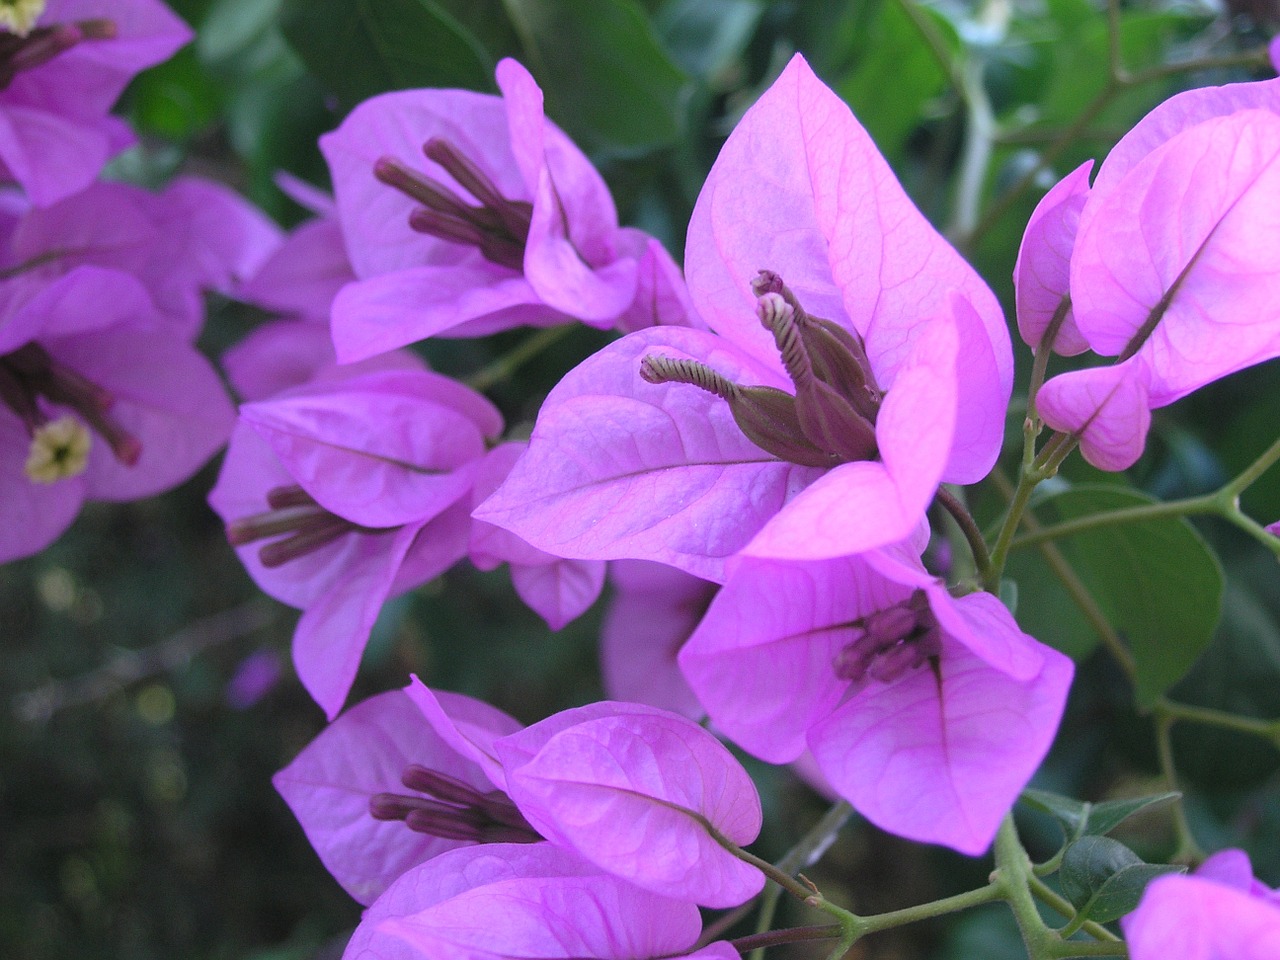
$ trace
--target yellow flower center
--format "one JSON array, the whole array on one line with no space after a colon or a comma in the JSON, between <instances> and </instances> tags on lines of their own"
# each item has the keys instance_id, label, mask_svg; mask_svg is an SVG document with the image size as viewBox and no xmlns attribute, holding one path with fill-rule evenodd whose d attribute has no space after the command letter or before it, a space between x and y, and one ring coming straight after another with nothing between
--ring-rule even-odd
<instances>
[{"instance_id":1,"label":"yellow flower center","mask_svg":"<svg viewBox=\"0 0 1280 960\"><path fill-rule=\"evenodd\" d=\"M68 415L41 425L34 431L24 469L26 476L34 483L51 484L61 479L77 476L85 470L91 445L91 435L88 429L74 417Z\"/></svg>"},{"instance_id":2,"label":"yellow flower center","mask_svg":"<svg viewBox=\"0 0 1280 960\"><path fill-rule=\"evenodd\" d=\"M44 11L46 6L46 0L0 0L0 25L20 36L26 36Z\"/></svg>"}]
</instances>

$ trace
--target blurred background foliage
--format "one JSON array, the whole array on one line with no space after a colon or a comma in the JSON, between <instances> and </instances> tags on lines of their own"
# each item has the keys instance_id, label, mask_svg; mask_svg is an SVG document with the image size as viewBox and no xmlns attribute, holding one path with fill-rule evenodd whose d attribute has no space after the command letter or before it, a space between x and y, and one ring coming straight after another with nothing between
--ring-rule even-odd
<instances>
[{"instance_id":1,"label":"blurred background foliage","mask_svg":"<svg viewBox=\"0 0 1280 960\"><path fill-rule=\"evenodd\" d=\"M1086 0L174 0L197 41L135 82L120 105L144 139L111 173L154 184L183 169L233 184L286 225L304 215L274 184L279 170L328 186L315 141L361 99L388 89L436 85L493 91L493 65L505 55L522 59L544 87L548 113L588 151L613 187L622 219L658 235L679 258L685 225L707 170L735 121L797 49L853 108L923 211L969 255L1012 313L1010 276L1023 226L1042 193L1061 175L1106 151L1147 109L1181 88L1271 76L1262 48L1280 20L1273 0L1103 2ZM151 502L89 505L70 532L44 554L0 569L0 626L7 662L0 676L0 953L23 960L100 957L283 960L336 955L359 910L326 874L269 781L322 726L322 716L292 677L287 651L296 613L258 595L204 503L216 464L181 489ZM1223 524L1168 521L1096 532L1064 543L1063 552L1143 664L1138 702L1148 705L1171 685L1178 700L1271 719L1280 715L1280 594L1274 557ZM401 685L412 670L431 684L487 698L527 722L600 696L595 653L600 608L555 635L514 599L505 574L460 569L384 610L352 699ZM1036 785L1088 800L1162 790L1151 723L1038 550L1019 551L1010 570L1025 627L1080 660L1080 678L1062 735ZM1240 470L1275 438L1280 399L1272 363L1233 377L1158 415L1148 456L1126 477L1101 477L1074 461L1039 501L1046 524L1098 507L1207 492ZM1217 729L1178 724L1174 744L1192 826L1205 848L1243 843L1265 881L1280 884L1280 783L1273 744ZM867 912L903 906L981 884L988 865L900 842L862 824L846 832L816 875L828 896ZM858 957L1004 958L1023 955L1006 912L996 908L872 938L854 947ZM527 423L555 379L602 340L580 331L491 391L512 424ZM756 766L767 810L762 855L777 856L819 816L823 802L783 772ZM444 342L425 349L446 373L471 373L523 340L518 331L483 342ZM263 318L237 303L213 300L203 345L216 356ZM1173 839L1166 813L1131 820L1119 836L1150 859L1170 855ZM1280 517L1280 470L1247 491L1244 506L1263 523ZM1034 854L1049 855L1058 840L1052 820L1028 815L1023 825ZM980 521L995 521L1003 504L998 482L970 491ZM1013 409L1010 436L1017 442L1023 410Z\"/></svg>"}]
</instances>

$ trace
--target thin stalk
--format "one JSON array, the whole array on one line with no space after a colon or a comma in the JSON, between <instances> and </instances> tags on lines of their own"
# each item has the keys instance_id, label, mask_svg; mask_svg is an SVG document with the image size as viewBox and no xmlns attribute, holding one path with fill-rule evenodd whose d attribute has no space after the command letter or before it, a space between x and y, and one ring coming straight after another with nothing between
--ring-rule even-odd
<instances>
[{"instance_id":1,"label":"thin stalk","mask_svg":"<svg viewBox=\"0 0 1280 960\"><path fill-rule=\"evenodd\" d=\"M858 918L859 936L896 927L926 919L957 912L1000 900L1005 898L1005 891L999 883L990 883L984 887L916 906Z\"/></svg>"},{"instance_id":2,"label":"thin stalk","mask_svg":"<svg viewBox=\"0 0 1280 960\"><path fill-rule=\"evenodd\" d=\"M832 806L805 836L776 863L779 869L790 875L816 861L834 840L836 835L853 813L853 807L846 801L841 800ZM760 896L760 911L757 923L757 933L763 933L772 926L782 888L770 884ZM762 960L764 947L754 949L752 960Z\"/></svg>"},{"instance_id":3,"label":"thin stalk","mask_svg":"<svg viewBox=\"0 0 1280 960\"><path fill-rule=\"evenodd\" d=\"M544 350L569 334L573 328L573 324L563 324L541 330L528 337L513 349L465 379L466 385L479 392L483 392L505 379Z\"/></svg>"},{"instance_id":4,"label":"thin stalk","mask_svg":"<svg viewBox=\"0 0 1280 960\"><path fill-rule=\"evenodd\" d=\"M939 487L935 498L943 506L956 522L969 545L978 573L984 580L991 565L991 558L980 528L964 504L944 487Z\"/></svg>"},{"instance_id":5,"label":"thin stalk","mask_svg":"<svg viewBox=\"0 0 1280 960\"><path fill-rule=\"evenodd\" d=\"M1032 876L1029 881L1031 892L1036 899L1065 918L1073 918L1076 914L1075 907L1038 877ZM1122 940L1104 926L1095 922L1086 920L1079 924L1079 929L1100 941L1118 942ZM1066 936L1065 927L1059 936Z\"/></svg>"},{"instance_id":6,"label":"thin stalk","mask_svg":"<svg viewBox=\"0 0 1280 960\"><path fill-rule=\"evenodd\" d=\"M1242 716L1219 710L1171 701L1162 697L1153 708L1154 715L1159 718L1168 718L1171 722L1181 720L1202 724L1260 737L1280 744L1280 720L1266 720Z\"/></svg>"},{"instance_id":7,"label":"thin stalk","mask_svg":"<svg viewBox=\"0 0 1280 960\"><path fill-rule=\"evenodd\" d=\"M829 925L784 929L758 933L728 941L742 956L749 952L760 952L770 947L797 942L834 939L841 938L845 931L841 924L829 924Z\"/></svg>"},{"instance_id":8,"label":"thin stalk","mask_svg":"<svg viewBox=\"0 0 1280 960\"><path fill-rule=\"evenodd\" d=\"M995 874L996 882L1010 906L1029 956L1035 960L1046 956L1055 935L1045 924L1039 914L1031 890L1032 866L1019 839L1010 813L1006 815L997 832L994 849L996 867Z\"/></svg>"},{"instance_id":9,"label":"thin stalk","mask_svg":"<svg viewBox=\"0 0 1280 960\"><path fill-rule=\"evenodd\" d=\"M1017 550L1109 526L1173 517L1219 513L1216 493L1203 496L1101 512L1043 527L1036 531L1016 538L1010 545L1010 550Z\"/></svg>"},{"instance_id":10,"label":"thin stalk","mask_svg":"<svg viewBox=\"0 0 1280 960\"><path fill-rule=\"evenodd\" d=\"M1182 863L1198 863L1204 860L1205 854L1196 840L1186 816L1184 799L1180 796L1173 806L1173 825L1178 845L1171 861ZM1176 719L1167 714L1156 716L1156 732L1159 763L1169 791L1179 792L1178 782L1171 741L1171 731Z\"/></svg>"},{"instance_id":11,"label":"thin stalk","mask_svg":"<svg viewBox=\"0 0 1280 960\"><path fill-rule=\"evenodd\" d=\"M1073 601L1099 636L1104 645L1132 683L1136 676L1136 666L1129 651L1112 625L1070 563L1054 543L1044 543L1039 545L1042 555ZM1008 495L1012 495L1013 487L1007 477L997 469L991 475L994 482ZM1033 513L1027 512L1021 522L1034 534L1043 528Z\"/></svg>"}]
</instances>

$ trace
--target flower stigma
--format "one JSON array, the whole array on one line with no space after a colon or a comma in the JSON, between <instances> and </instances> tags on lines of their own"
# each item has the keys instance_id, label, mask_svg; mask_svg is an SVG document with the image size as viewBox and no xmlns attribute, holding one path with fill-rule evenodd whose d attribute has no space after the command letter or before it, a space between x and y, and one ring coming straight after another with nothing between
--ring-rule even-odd
<instances>
[{"instance_id":1,"label":"flower stigma","mask_svg":"<svg viewBox=\"0 0 1280 960\"><path fill-rule=\"evenodd\" d=\"M524 252L532 219L532 204L507 198L479 166L447 139L434 136L423 145L424 155L445 170L479 205L473 206L442 182L407 166L391 156L382 156L374 164L375 178L423 205L410 213L409 225L413 230L451 242L476 247L488 261L519 271L523 268Z\"/></svg>"},{"instance_id":2,"label":"flower stigma","mask_svg":"<svg viewBox=\"0 0 1280 960\"><path fill-rule=\"evenodd\" d=\"M91 446L91 435L87 428L71 415L65 415L54 420L43 423L34 430L27 458L24 465L24 474L34 483L48 485L62 479L78 476L85 471Z\"/></svg>"},{"instance_id":3,"label":"flower stigma","mask_svg":"<svg viewBox=\"0 0 1280 960\"><path fill-rule=\"evenodd\" d=\"M755 444L780 459L804 466L833 466L841 463L875 459L878 454L875 423L883 397L859 336L834 322L809 315L777 273L762 269L752 282L760 324L773 335L784 369L794 385L794 394L771 387L737 385L699 361L649 354L642 358L640 376L649 383L683 383L696 386L725 400L742 432Z\"/></svg>"},{"instance_id":4,"label":"flower stigma","mask_svg":"<svg viewBox=\"0 0 1280 960\"><path fill-rule=\"evenodd\" d=\"M141 455L142 443L111 414L116 399L111 393L53 358L46 350L34 343L29 343L8 354L0 355L0 403L14 413L26 429L32 441L23 471L32 482L46 484L82 473L86 467L90 444L89 427L108 443L116 460L126 466L134 466ZM50 417L48 405L67 407L79 416Z\"/></svg>"},{"instance_id":5,"label":"flower stigma","mask_svg":"<svg viewBox=\"0 0 1280 960\"><path fill-rule=\"evenodd\" d=\"M370 815L380 821L403 821L412 831L451 840L476 842L531 843L544 839L529 824L512 801L500 790L481 793L462 781L442 773L414 764L405 769L401 777L403 785L417 795L413 796L384 792L370 796Z\"/></svg>"},{"instance_id":6,"label":"flower stigma","mask_svg":"<svg viewBox=\"0 0 1280 960\"><path fill-rule=\"evenodd\" d=\"M940 656L942 648L941 629L929 605L927 593L917 588L908 599L896 605L870 614L853 624L855 638L844 646L833 659L833 669L838 678L858 683L867 677L882 683L890 683L929 660Z\"/></svg>"}]
</instances>

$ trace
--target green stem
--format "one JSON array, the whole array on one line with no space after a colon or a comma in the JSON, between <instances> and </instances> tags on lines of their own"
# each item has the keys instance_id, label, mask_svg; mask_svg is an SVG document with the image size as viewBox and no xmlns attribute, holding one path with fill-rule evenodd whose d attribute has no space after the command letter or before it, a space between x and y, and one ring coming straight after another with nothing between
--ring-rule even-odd
<instances>
[{"instance_id":1,"label":"green stem","mask_svg":"<svg viewBox=\"0 0 1280 960\"><path fill-rule=\"evenodd\" d=\"M531 335L510 351L465 379L466 385L479 392L483 392L510 376L515 370L535 357L544 350L569 334L573 330L574 324L563 324L543 329Z\"/></svg>"},{"instance_id":2,"label":"green stem","mask_svg":"<svg viewBox=\"0 0 1280 960\"><path fill-rule=\"evenodd\" d=\"M852 805L842 800L832 806L805 836L778 861L777 867L786 874L791 875L813 863L826 849L853 813ZM757 923L757 933L763 933L772 926L782 888L776 885L768 885L761 895L759 916ZM755 950L751 960L763 960L763 946ZM708 943L705 932L702 940Z\"/></svg>"},{"instance_id":3,"label":"green stem","mask_svg":"<svg viewBox=\"0 0 1280 960\"><path fill-rule=\"evenodd\" d=\"M991 558L981 531L976 522L962 501L944 487L939 487L935 498L943 506L956 522L969 545L979 576L985 580L991 564Z\"/></svg>"},{"instance_id":4,"label":"green stem","mask_svg":"<svg viewBox=\"0 0 1280 960\"><path fill-rule=\"evenodd\" d=\"M1066 919L1074 918L1076 914L1075 907L1038 877L1033 875L1029 880L1030 889L1035 898ZM1095 940L1111 942L1117 942L1121 939L1102 925L1092 921L1085 920L1078 923L1078 929L1092 936ZM1058 933L1065 938L1067 927Z\"/></svg>"},{"instance_id":5,"label":"green stem","mask_svg":"<svg viewBox=\"0 0 1280 960\"><path fill-rule=\"evenodd\" d=\"M760 952L770 947L788 943L842 938L845 932L844 927L840 924L784 929L754 934L728 941L742 955L749 951Z\"/></svg>"},{"instance_id":6,"label":"green stem","mask_svg":"<svg viewBox=\"0 0 1280 960\"><path fill-rule=\"evenodd\" d=\"M708 822L704 822L712 836L719 844L739 859L758 868L766 877L803 902L821 909L835 910L842 914L846 912L825 900L814 888L805 885L773 864L745 850L715 830Z\"/></svg>"},{"instance_id":7,"label":"green stem","mask_svg":"<svg viewBox=\"0 0 1280 960\"><path fill-rule=\"evenodd\" d=\"M1052 525L1042 527L1037 531L1020 536L1012 542L1010 549L1015 550L1040 544L1107 526L1166 518L1219 512L1216 494L1125 508L1093 514Z\"/></svg>"},{"instance_id":8,"label":"green stem","mask_svg":"<svg viewBox=\"0 0 1280 960\"><path fill-rule=\"evenodd\" d=\"M1264 451L1258 458L1236 477L1224 486L1219 493L1223 496L1238 497L1241 493L1255 482L1273 465L1280 459L1280 437Z\"/></svg>"},{"instance_id":9,"label":"green stem","mask_svg":"<svg viewBox=\"0 0 1280 960\"><path fill-rule=\"evenodd\" d=\"M1072 600L1080 610L1132 683L1136 677L1136 666L1129 651L1088 588L1056 545L1052 543L1044 543L1040 545L1041 554ZM997 468L991 473L991 479L1009 496L1013 496L1013 486L1006 476ZM1034 534L1043 528L1032 513L1027 512L1022 519L1023 524Z\"/></svg>"},{"instance_id":10,"label":"green stem","mask_svg":"<svg viewBox=\"0 0 1280 960\"><path fill-rule=\"evenodd\" d=\"M1184 799L1180 796L1173 806L1173 824L1178 847L1170 861L1182 863L1197 863L1203 861L1205 854L1195 839L1186 816ZM1171 715L1156 715L1156 732L1159 763L1169 791L1179 792L1171 740L1171 730L1175 720Z\"/></svg>"},{"instance_id":11,"label":"green stem","mask_svg":"<svg viewBox=\"0 0 1280 960\"><path fill-rule=\"evenodd\" d=\"M1055 936L1041 918L1031 892L1032 865L1019 839L1010 813L1006 815L997 832L994 849L996 869L994 873L995 881L1011 908L1030 959L1037 960L1049 956Z\"/></svg>"},{"instance_id":12,"label":"green stem","mask_svg":"<svg viewBox=\"0 0 1280 960\"><path fill-rule=\"evenodd\" d=\"M1280 555L1280 540L1255 521L1241 512L1238 497L1280 459L1280 438L1242 472L1214 493L1178 500L1131 507L1089 515L1046 527L1013 540L1009 549L1014 550L1108 526L1167 518L1197 515L1217 515L1246 531L1274 552Z\"/></svg>"},{"instance_id":13,"label":"green stem","mask_svg":"<svg viewBox=\"0 0 1280 960\"><path fill-rule=\"evenodd\" d=\"M1003 572L1015 533L1023 519L1033 492L1038 480L1032 479L1032 472L1024 467L1019 473L1019 480L1016 488L1011 493L1009 506L993 547L990 552L988 565L984 577L984 589L998 595L1000 578ZM994 470L993 477L999 472Z\"/></svg>"},{"instance_id":14,"label":"green stem","mask_svg":"<svg viewBox=\"0 0 1280 960\"><path fill-rule=\"evenodd\" d=\"M1183 720L1226 729L1267 739L1280 745L1280 720L1266 720L1242 716L1219 710L1171 701L1162 697L1153 708L1153 714L1160 719L1166 718L1171 722Z\"/></svg>"},{"instance_id":15,"label":"green stem","mask_svg":"<svg viewBox=\"0 0 1280 960\"><path fill-rule=\"evenodd\" d=\"M894 911L857 918L859 926L859 937L869 933L876 932L935 917L957 912L1000 900L1005 896L1003 888L998 883L991 883L986 886L935 901Z\"/></svg>"}]
</instances>

